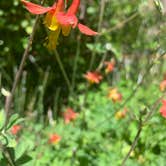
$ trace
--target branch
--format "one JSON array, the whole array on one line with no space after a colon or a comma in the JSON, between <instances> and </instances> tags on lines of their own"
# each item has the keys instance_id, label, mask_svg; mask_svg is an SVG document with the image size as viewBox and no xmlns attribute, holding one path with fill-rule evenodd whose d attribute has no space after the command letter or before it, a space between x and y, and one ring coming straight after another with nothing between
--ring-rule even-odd
<instances>
[{"instance_id":1,"label":"branch","mask_svg":"<svg viewBox=\"0 0 166 166\"><path fill-rule=\"evenodd\" d=\"M142 123L140 123L139 126L137 133L131 146L129 151L123 160L121 164L121 166L125 166L125 164L127 160L130 156L131 153L135 148L140 136L142 129Z\"/></svg>"},{"instance_id":2,"label":"branch","mask_svg":"<svg viewBox=\"0 0 166 166\"><path fill-rule=\"evenodd\" d=\"M54 53L59 66L63 75L69 90L70 93L71 90L71 84L67 75L66 71L60 58L60 56L57 50L54 50Z\"/></svg>"},{"instance_id":3,"label":"branch","mask_svg":"<svg viewBox=\"0 0 166 166\"><path fill-rule=\"evenodd\" d=\"M116 30L121 28L126 24L137 17L138 15L139 17L139 13L137 12L135 13L126 19L122 21L121 21L117 24L109 29L108 29L105 31L100 33L100 35L105 35L103 34L109 33Z\"/></svg>"},{"instance_id":4,"label":"branch","mask_svg":"<svg viewBox=\"0 0 166 166\"><path fill-rule=\"evenodd\" d=\"M145 123L149 121L153 114L157 109L158 105L159 105L161 100L166 96L166 93L164 93L160 98L153 103L151 107L151 111L149 112L148 113L143 122L142 120L142 116L140 112L140 118L138 130L133 142L128 153L127 154L124 158L121 164L121 166L125 166L125 164L127 160L130 156L131 153L135 148L140 137L140 135L142 131L142 129L145 124Z\"/></svg>"},{"instance_id":5,"label":"branch","mask_svg":"<svg viewBox=\"0 0 166 166\"><path fill-rule=\"evenodd\" d=\"M21 77L25 63L27 58L29 54L30 48L31 48L34 37L38 23L39 19L39 17L41 16L37 15L35 21L34 26L33 24L32 32L29 37L28 44L23 54L20 65L19 64L19 68L15 76L11 91L9 96L6 97L5 107L6 115L6 124L7 124L9 116L9 114L11 107L14 94L16 89ZM41 4L45 3L44 2L44 0L42 0Z\"/></svg>"},{"instance_id":6,"label":"branch","mask_svg":"<svg viewBox=\"0 0 166 166\"><path fill-rule=\"evenodd\" d=\"M100 4L101 8L100 9L99 19L98 26L98 32L102 31L101 30L103 20L104 16L104 12L106 3L106 0L101 0ZM96 56L96 52L94 51L93 50L92 55L90 61L90 62L89 70L91 70L93 66ZM99 37L98 35L95 39L95 43L97 43L99 39Z\"/></svg>"}]
</instances>

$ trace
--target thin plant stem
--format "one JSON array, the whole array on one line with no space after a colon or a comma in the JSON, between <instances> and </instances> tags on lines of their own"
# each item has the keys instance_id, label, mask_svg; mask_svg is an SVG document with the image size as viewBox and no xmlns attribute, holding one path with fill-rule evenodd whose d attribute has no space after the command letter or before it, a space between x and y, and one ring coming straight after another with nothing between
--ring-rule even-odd
<instances>
[{"instance_id":1,"label":"thin plant stem","mask_svg":"<svg viewBox=\"0 0 166 166\"><path fill-rule=\"evenodd\" d=\"M129 17L124 20L119 22L119 23L112 27L103 32L102 32L98 35L104 35L108 33L112 33L110 32L115 31L121 28L126 24L134 19L138 16L139 16L139 13L137 12L133 14Z\"/></svg>"},{"instance_id":2,"label":"thin plant stem","mask_svg":"<svg viewBox=\"0 0 166 166\"><path fill-rule=\"evenodd\" d=\"M101 5L99 19L98 28L98 32L102 31L101 30L101 26L103 21L104 13L105 6L106 0L101 0L101 4L100 7ZM97 53L93 51L92 54L90 61L89 71L90 69L91 71L95 60L96 54ZM89 85L87 82L86 87L86 89L84 93L84 97L82 106L80 107L84 107L84 106L86 102L87 97L88 93L87 95L89 89ZM85 109L83 112L83 119L84 123L86 123L85 114ZM97 36L95 40L95 43L97 43L99 39L99 36Z\"/></svg>"},{"instance_id":3,"label":"thin plant stem","mask_svg":"<svg viewBox=\"0 0 166 166\"><path fill-rule=\"evenodd\" d=\"M71 84L68 77L63 65L63 63L61 61L60 56L57 50L54 51L55 55L55 56L60 68L65 80L69 90L70 93L71 90Z\"/></svg>"},{"instance_id":4,"label":"thin plant stem","mask_svg":"<svg viewBox=\"0 0 166 166\"><path fill-rule=\"evenodd\" d=\"M35 21L35 22L32 29L32 33L30 34L27 46L23 54L20 65L19 66L18 71L16 73L12 87L11 91L9 96L6 97L5 109L6 113L6 124L7 124L9 116L9 113L11 108L12 102L14 95L16 89L21 77L25 63L27 58L29 54L30 49L32 45L34 37L37 27L40 16L38 15L37 14ZM44 0L42 0L41 4L45 3L44 2Z\"/></svg>"},{"instance_id":5,"label":"thin plant stem","mask_svg":"<svg viewBox=\"0 0 166 166\"><path fill-rule=\"evenodd\" d=\"M113 27L107 30L108 31L103 31L105 32L98 34L100 35L104 35L105 33L109 33L123 27L124 25L132 20L138 16L140 14L137 12L135 13L126 19L119 23ZM102 68L104 60L105 60L107 55L105 54L101 60L101 63L100 61L99 65L96 70L98 71ZM101 27L100 28L101 30Z\"/></svg>"},{"instance_id":6,"label":"thin plant stem","mask_svg":"<svg viewBox=\"0 0 166 166\"><path fill-rule=\"evenodd\" d=\"M77 72L78 61L80 53L80 45L81 35L79 35L77 44L76 55L74 62L73 72L72 77L72 83L71 94L72 94L75 87L76 71Z\"/></svg>"},{"instance_id":7,"label":"thin plant stem","mask_svg":"<svg viewBox=\"0 0 166 166\"><path fill-rule=\"evenodd\" d=\"M96 71L100 71L102 69L105 59L106 61L107 53L105 53L102 58L96 70Z\"/></svg>"},{"instance_id":8,"label":"thin plant stem","mask_svg":"<svg viewBox=\"0 0 166 166\"><path fill-rule=\"evenodd\" d=\"M109 33L116 30L121 28L127 23L136 18L139 14L137 11L136 13L135 13L126 19L122 21L113 27L105 31L100 33L96 38L95 42L96 44L99 39L99 35L100 36L105 35L103 34ZM96 53L94 52L93 51L90 65L89 70L91 70L94 62L95 60ZM99 22L98 31L100 32L101 30L101 26L102 22L100 21ZM103 15L102 18L100 15L100 19L101 21L103 19ZM104 8L103 6L101 11L105 9Z\"/></svg>"},{"instance_id":9,"label":"thin plant stem","mask_svg":"<svg viewBox=\"0 0 166 166\"><path fill-rule=\"evenodd\" d=\"M166 95L166 93L165 93L153 104L152 108L153 107L153 109L150 109L152 110L148 112L143 122L144 126L146 123L147 122L150 120L157 109L157 108L161 101Z\"/></svg>"},{"instance_id":10,"label":"thin plant stem","mask_svg":"<svg viewBox=\"0 0 166 166\"><path fill-rule=\"evenodd\" d=\"M9 158L9 156L8 158L5 152L1 152L3 153L3 156L7 161L9 165L10 166L16 166L14 165L13 164Z\"/></svg>"},{"instance_id":11,"label":"thin plant stem","mask_svg":"<svg viewBox=\"0 0 166 166\"><path fill-rule=\"evenodd\" d=\"M6 159L9 166L16 166L16 164L9 151L4 145L0 144L0 148L2 151L3 157Z\"/></svg>"},{"instance_id":12,"label":"thin plant stem","mask_svg":"<svg viewBox=\"0 0 166 166\"><path fill-rule=\"evenodd\" d=\"M53 109L54 107L54 112L55 112L57 116L58 112L58 103L60 96L61 88L57 88L55 95L54 104Z\"/></svg>"},{"instance_id":13,"label":"thin plant stem","mask_svg":"<svg viewBox=\"0 0 166 166\"><path fill-rule=\"evenodd\" d=\"M101 30L101 28L104 16L104 13L106 0L101 0L101 4L100 7L101 5L99 19L98 28L98 32L102 31ZM90 62L89 70L91 70L93 66L96 56L96 52L94 51L93 50ZM99 39L99 36L97 36L95 40L95 43L97 43Z\"/></svg>"},{"instance_id":14,"label":"thin plant stem","mask_svg":"<svg viewBox=\"0 0 166 166\"><path fill-rule=\"evenodd\" d=\"M135 148L140 137L140 135L145 124L145 123L149 121L152 116L152 114L156 111L158 106L160 102L166 95L166 93L164 93L159 99L155 101L153 105L151 107L151 111L147 113L147 115L143 121L141 116L143 115L140 115L139 125L137 133L132 143L129 151L125 157L124 158L121 164L121 166L125 166L126 161L127 161L130 156L131 153Z\"/></svg>"},{"instance_id":15,"label":"thin plant stem","mask_svg":"<svg viewBox=\"0 0 166 166\"><path fill-rule=\"evenodd\" d=\"M77 148L73 148L72 152L71 163L70 161L71 164L69 165L73 166L75 162L76 155L77 151Z\"/></svg>"},{"instance_id":16,"label":"thin plant stem","mask_svg":"<svg viewBox=\"0 0 166 166\"><path fill-rule=\"evenodd\" d=\"M121 166L125 166L126 161L127 161L130 156L131 153L135 148L140 137L140 136L142 129L142 124L140 123L137 133L131 146L129 151L123 160L121 164Z\"/></svg>"}]
</instances>

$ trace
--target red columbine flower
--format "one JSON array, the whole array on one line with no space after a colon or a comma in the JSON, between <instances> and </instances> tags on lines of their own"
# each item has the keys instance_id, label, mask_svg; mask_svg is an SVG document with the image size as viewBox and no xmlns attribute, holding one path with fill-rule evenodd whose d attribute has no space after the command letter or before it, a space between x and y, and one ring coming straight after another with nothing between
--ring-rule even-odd
<instances>
[{"instance_id":1,"label":"red columbine flower","mask_svg":"<svg viewBox=\"0 0 166 166\"><path fill-rule=\"evenodd\" d=\"M14 136L15 135L20 131L22 127L20 126L22 125L14 125L13 127L12 125L11 132Z\"/></svg>"},{"instance_id":2,"label":"red columbine flower","mask_svg":"<svg viewBox=\"0 0 166 166\"><path fill-rule=\"evenodd\" d=\"M26 8L30 13L38 15L39 14L43 14L47 13L45 18L44 23L49 30L50 30L48 38L48 43L47 48L51 50L56 48L57 43L58 39L61 30L62 28L62 33L65 37L67 34L66 29L61 26L57 20L57 14L60 12L64 11L64 0L58 0L58 2L53 4L51 7L44 7L27 1L23 0L22 1Z\"/></svg>"},{"instance_id":3,"label":"red columbine flower","mask_svg":"<svg viewBox=\"0 0 166 166\"><path fill-rule=\"evenodd\" d=\"M50 31L48 38L48 44L47 46L49 50L55 49L57 44L59 35L62 29L62 33L64 36L68 36L72 25L73 29L77 24L78 21L76 16L75 15L77 11L79 6L80 0L73 0L73 2L71 6L69 8L66 14L64 12L65 9L64 0L59 0L50 7L45 7L29 2L25 0L21 0L25 6L26 8L30 13L38 15L39 14L43 14L47 13L44 22L46 26ZM93 31L87 27L81 24L78 24L78 26L81 32L87 35L95 35L98 33Z\"/></svg>"},{"instance_id":4,"label":"red columbine flower","mask_svg":"<svg viewBox=\"0 0 166 166\"><path fill-rule=\"evenodd\" d=\"M98 84L103 78L101 74L99 72L95 71L96 72L87 72L84 76L89 82L93 84L94 83Z\"/></svg>"},{"instance_id":5,"label":"red columbine flower","mask_svg":"<svg viewBox=\"0 0 166 166\"><path fill-rule=\"evenodd\" d=\"M115 66L115 61L113 60L111 61L107 61L103 63L106 65L105 73L107 74L113 71Z\"/></svg>"},{"instance_id":6,"label":"red columbine flower","mask_svg":"<svg viewBox=\"0 0 166 166\"><path fill-rule=\"evenodd\" d=\"M63 114L64 120L67 125L70 121L75 120L78 114L77 112L76 114L72 108L67 108L65 112Z\"/></svg>"},{"instance_id":7,"label":"red columbine flower","mask_svg":"<svg viewBox=\"0 0 166 166\"><path fill-rule=\"evenodd\" d=\"M118 102L119 100L119 103L122 99L122 97L121 93L119 93L117 88L114 88L110 90L108 96L108 98L112 100L114 102Z\"/></svg>"},{"instance_id":8,"label":"red columbine flower","mask_svg":"<svg viewBox=\"0 0 166 166\"><path fill-rule=\"evenodd\" d=\"M162 107L160 109L160 113L165 119L166 117L166 100L162 100Z\"/></svg>"},{"instance_id":9,"label":"red columbine flower","mask_svg":"<svg viewBox=\"0 0 166 166\"><path fill-rule=\"evenodd\" d=\"M92 36L93 35L97 35L98 33L92 30L86 26L80 23L78 23L78 17L77 19L76 14L78 10L80 4L80 0L73 0L72 4L71 5L68 9L66 13L62 12L58 13L57 18L59 22L62 26L63 27L69 30L67 31L70 32L71 27L74 28L75 28L77 25L79 29L83 34Z\"/></svg>"},{"instance_id":10,"label":"red columbine flower","mask_svg":"<svg viewBox=\"0 0 166 166\"><path fill-rule=\"evenodd\" d=\"M57 134L51 134L49 137L48 143L53 144L57 144L61 139L61 137Z\"/></svg>"},{"instance_id":11,"label":"red columbine flower","mask_svg":"<svg viewBox=\"0 0 166 166\"><path fill-rule=\"evenodd\" d=\"M28 11L33 14L40 15L38 14L43 14L47 13L45 20L45 22L44 22L48 28L52 31L56 31L59 27L59 24L56 17L59 11L60 12L64 11L64 1L62 0L58 0L58 2L53 4L51 7L45 7L29 2L25 0L21 0L22 2L25 6Z\"/></svg>"},{"instance_id":12,"label":"red columbine flower","mask_svg":"<svg viewBox=\"0 0 166 166\"><path fill-rule=\"evenodd\" d=\"M160 84L160 89L162 92L166 90L166 80L163 80Z\"/></svg>"}]
</instances>

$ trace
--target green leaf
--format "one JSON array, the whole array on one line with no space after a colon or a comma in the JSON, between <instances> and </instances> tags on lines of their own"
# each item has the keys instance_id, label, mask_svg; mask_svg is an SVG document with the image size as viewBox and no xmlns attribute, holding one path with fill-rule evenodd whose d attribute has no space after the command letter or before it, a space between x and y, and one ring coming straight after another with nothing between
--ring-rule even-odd
<instances>
[{"instance_id":1,"label":"green leaf","mask_svg":"<svg viewBox=\"0 0 166 166\"><path fill-rule=\"evenodd\" d=\"M6 115L5 116L5 111L4 110L0 110L0 131L2 129L5 123Z\"/></svg>"},{"instance_id":2,"label":"green leaf","mask_svg":"<svg viewBox=\"0 0 166 166\"><path fill-rule=\"evenodd\" d=\"M7 130L9 130L12 126L21 122L24 121L24 118L19 118L19 115L18 114L14 114L14 116L13 114L9 120L9 122L7 126Z\"/></svg>"},{"instance_id":3,"label":"green leaf","mask_svg":"<svg viewBox=\"0 0 166 166\"><path fill-rule=\"evenodd\" d=\"M14 162L15 157L15 153L14 148L9 147L11 148L6 148L7 152L11 155L10 156Z\"/></svg>"},{"instance_id":4,"label":"green leaf","mask_svg":"<svg viewBox=\"0 0 166 166\"><path fill-rule=\"evenodd\" d=\"M15 162L17 166L23 166L23 165L28 163L28 162L32 160L32 157L29 156L25 154L26 155L21 156L18 160L15 161L17 162Z\"/></svg>"},{"instance_id":5,"label":"green leaf","mask_svg":"<svg viewBox=\"0 0 166 166\"><path fill-rule=\"evenodd\" d=\"M18 159L25 154L26 150L27 150L29 145L25 142L21 142L16 146L15 150L16 160ZM25 145L25 143L26 143L26 144Z\"/></svg>"}]
</instances>

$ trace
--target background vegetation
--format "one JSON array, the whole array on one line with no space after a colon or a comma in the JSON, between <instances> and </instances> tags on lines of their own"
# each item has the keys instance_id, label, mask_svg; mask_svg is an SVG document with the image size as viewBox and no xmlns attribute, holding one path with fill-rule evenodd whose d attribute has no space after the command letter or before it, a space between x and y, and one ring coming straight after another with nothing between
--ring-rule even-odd
<instances>
[{"instance_id":1,"label":"background vegetation","mask_svg":"<svg viewBox=\"0 0 166 166\"><path fill-rule=\"evenodd\" d=\"M165 166L166 150L166 132L165 134L166 123L165 119L159 114L160 100L165 94L161 92L159 86L161 81L165 79L163 76L166 71L165 53L166 49L166 29L164 1L142 0L123 0L119 1L115 0L93 0L81 1L79 19L84 23L92 28L97 30L101 34L95 37L89 37L82 35L79 31L75 30L67 37L60 36L59 44L55 52L49 52L45 46L47 31L43 23L43 17L42 15L38 24L33 43L20 80L15 93L7 127L5 127L5 114L4 109L6 96L10 91L24 51L26 49L30 34L32 33L32 27L35 21L35 16L26 11L22 4L19 0L10 0L12 1L0 0L0 87L1 91L0 96L0 126L1 130L0 139L0 165L4 166L8 165L25 166L78 166L117 166L121 165L136 138L137 145L132 151L125 162L126 166ZM97 69L102 74L103 80L98 84L89 84L83 76L88 71L94 71ZM76 119L68 124L64 123L63 113L70 107L77 113ZM114 102L108 97L111 88L117 88L122 97L122 101ZM116 61L113 72L106 74L105 69L104 61L111 61L112 58ZM50 138L52 134L56 134L60 136L60 140L51 142ZM13 134L12 127L19 124L20 128L18 133ZM46 0L45 6L53 4L52 0ZM127 113L123 115L120 113L127 109ZM40 3L37 0L33 3ZM141 130L138 137L139 128Z\"/></svg>"}]
</instances>

